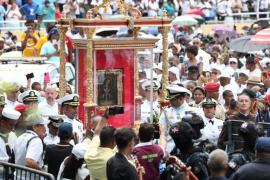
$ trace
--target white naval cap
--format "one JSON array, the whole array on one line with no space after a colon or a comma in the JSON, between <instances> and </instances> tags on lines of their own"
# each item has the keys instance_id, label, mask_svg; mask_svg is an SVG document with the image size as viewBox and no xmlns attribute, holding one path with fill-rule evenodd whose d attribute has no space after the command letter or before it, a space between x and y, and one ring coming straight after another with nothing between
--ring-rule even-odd
<instances>
[{"instance_id":1,"label":"white naval cap","mask_svg":"<svg viewBox=\"0 0 270 180\"><path fill-rule=\"evenodd\" d=\"M63 119L66 117L63 115L50 115L49 114L48 119L53 126L58 128L64 121Z\"/></svg>"},{"instance_id":2,"label":"white naval cap","mask_svg":"<svg viewBox=\"0 0 270 180\"><path fill-rule=\"evenodd\" d=\"M78 94L69 94L57 100L57 101L59 105L63 105L78 106L79 104L79 98Z\"/></svg>"},{"instance_id":3,"label":"white naval cap","mask_svg":"<svg viewBox=\"0 0 270 180\"><path fill-rule=\"evenodd\" d=\"M40 101L40 93L38 91L34 90L28 90L24 92L19 95L18 100L19 102L23 103L25 101L38 101L36 102Z\"/></svg>"},{"instance_id":4,"label":"white naval cap","mask_svg":"<svg viewBox=\"0 0 270 180\"><path fill-rule=\"evenodd\" d=\"M14 120L18 120L21 115L21 113L17 111L16 110L9 107L4 107L2 111L2 116L8 119Z\"/></svg>"},{"instance_id":5,"label":"white naval cap","mask_svg":"<svg viewBox=\"0 0 270 180\"><path fill-rule=\"evenodd\" d=\"M151 88L151 82L152 84L153 90L156 91L159 89L161 85L160 84L157 80L152 80L154 81L149 80L145 80L142 84L142 89L145 90L150 90Z\"/></svg>"},{"instance_id":6,"label":"white naval cap","mask_svg":"<svg viewBox=\"0 0 270 180\"><path fill-rule=\"evenodd\" d=\"M169 86L166 88L168 92L168 95L166 99L170 100L173 99L178 96L182 94L186 94L186 93L190 94L191 92L187 89L178 85L173 85Z\"/></svg>"}]
</instances>

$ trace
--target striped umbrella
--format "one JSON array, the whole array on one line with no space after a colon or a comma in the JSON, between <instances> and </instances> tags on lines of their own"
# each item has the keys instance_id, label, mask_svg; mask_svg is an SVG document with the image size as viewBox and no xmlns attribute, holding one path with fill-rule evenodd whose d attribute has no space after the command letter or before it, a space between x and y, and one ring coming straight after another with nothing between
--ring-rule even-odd
<instances>
[{"instance_id":1,"label":"striped umbrella","mask_svg":"<svg viewBox=\"0 0 270 180\"><path fill-rule=\"evenodd\" d=\"M268 29L264 29L255 34L251 39L250 42L256 44L270 44L270 28L266 28Z\"/></svg>"}]
</instances>

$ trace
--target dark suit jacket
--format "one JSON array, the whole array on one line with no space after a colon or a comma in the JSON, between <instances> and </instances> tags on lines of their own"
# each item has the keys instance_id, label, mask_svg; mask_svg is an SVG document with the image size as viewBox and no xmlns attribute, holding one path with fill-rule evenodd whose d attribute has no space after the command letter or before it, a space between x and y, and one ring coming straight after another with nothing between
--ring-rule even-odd
<instances>
[{"instance_id":1,"label":"dark suit jacket","mask_svg":"<svg viewBox=\"0 0 270 180\"><path fill-rule=\"evenodd\" d=\"M112 157L108 160L107 165L106 171L108 180L138 180L138 177L136 169L132 164L130 164L124 155L120 153L116 153L116 155Z\"/></svg>"}]
</instances>

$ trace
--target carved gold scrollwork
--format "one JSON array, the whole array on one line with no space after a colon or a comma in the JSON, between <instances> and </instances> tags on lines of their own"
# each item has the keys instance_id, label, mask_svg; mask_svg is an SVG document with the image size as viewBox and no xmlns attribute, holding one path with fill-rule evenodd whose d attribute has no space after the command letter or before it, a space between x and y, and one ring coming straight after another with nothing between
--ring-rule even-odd
<instances>
[{"instance_id":1,"label":"carved gold scrollwork","mask_svg":"<svg viewBox=\"0 0 270 180\"><path fill-rule=\"evenodd\" d=\"M61 97L65 96L66 90L65 69L66 62L65 45L65 35L68 29L67 27L59 26L58 28L59 32L60 46L60 66L59 70L60 72L59 83L59 87L60 91L59 96Z\"/></svg>"},{"instance_id":2,"label":"carved gold scrollwork","mask_svg":"<svg viewBox=\"0 0 270 180\"><path fill-rule=\"evenodd\" d=\"M163 65L162 70L163 68L162 83L162 91L163 97L162 95L162 99L164 102L167 95L166 87L169 85L168 78L168 73L169 75L168 69L169 65L168 58L168 32L169 34L170 27L161 27L162 38L163 42L163 56L162 54L163 60Z\"/></svg>"}]
</instances>

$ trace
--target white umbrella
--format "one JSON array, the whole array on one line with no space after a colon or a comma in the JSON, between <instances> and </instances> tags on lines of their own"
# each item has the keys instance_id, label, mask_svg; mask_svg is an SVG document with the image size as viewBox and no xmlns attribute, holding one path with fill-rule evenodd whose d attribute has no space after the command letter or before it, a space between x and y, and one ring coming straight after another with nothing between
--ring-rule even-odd
<instances>
[{"instance_id":1,"label":"white umbrella","mask_svg":"<svg viewBox=\"0 0 270 180\"><path fill-rule=\"evenodd\" d=\"M194 17L187 15L183 15L185 16L179 16L175 18L172 22L173 25L177 25L179 27L184 25L189 26L195 25L199 23L198 22Z\"/></svg>"}]
</instances>

